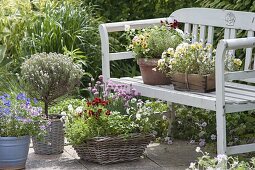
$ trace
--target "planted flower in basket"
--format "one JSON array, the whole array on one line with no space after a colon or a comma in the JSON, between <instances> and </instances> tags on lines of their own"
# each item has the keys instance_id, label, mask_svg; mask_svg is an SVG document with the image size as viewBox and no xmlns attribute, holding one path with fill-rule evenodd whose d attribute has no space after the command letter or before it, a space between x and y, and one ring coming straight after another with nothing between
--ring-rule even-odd
<instances>
[{"instance_id":1,"label":"planted flower in basket","mask_svg":"<svg viewBox=\"0 0 255 170\"><path fill-rule=\"evenodd\" d=\"M130 42L128 49L129 50L133 51L136 57L138 65L139 64L142 77L145 84L149 84L153 85L158 84L170 84L170 79L168 79L160 72L156 69L153 69L157 66L157 62L160 58L163 51L168 47L175 48L183 41L183 32L176 27L178 27L178 23L175 19L173 23L169 23L166 21L161 21L161 25L159 26L150 27L137 31L133 29L128 29L128 38Z\"/></svg>"},{"instance_id":2,"label":"planted flower in basket","mask_svg":"<svg viewBox=\"0 0 255 170\"><path fill-rule=\"evenodd\" d=\"M137 99L137 92L132 87L108 82L103 91L101 88L103 82L99 81L90 87L93 97L92 99L88 100L84 105L77 108L72 112L69 113L66 121L67 123L67 137L70 142L71 143L81 159L96 162L102 164L112 163L139 159L143 153L146 147L153 138L152 132L155 127L155 120L149 109L145 108L145 104L141 100Z\"/></svg>"},{"instance_id":3,"label":"planted flower in basket","mask_svg":"<svg viewBox=\"0 0 255 170\"><path fill-rule=\"evenodd\" d=\"M171 76L174 87L174 89L179 90L184 90L202 92L209 92L215 90L215 51L209 43L204 47L202 43L195 42L194 44L183 43L178 46L175 51L173 48L169 48L162 53L162 58L158 62L158 69L164 72L169 76ZM234 59L230 52L226 57L225 66L226 70L230 71L234 70L239 69L242 63L240 59Z\"/></svg>"},{"instance_id":4,"label":"planted flower in basket","mask_svg":"<svg viewBox=\"0 0 255 170\"><path fill-rule=\"evenodd\" d=\"M33 100L29 98L23 93L17 95L13 95L0 92L0 169L21 169L25 168L26 161L27 159L30 141L30 136L35 136L39 138L44 135L44 131L48 123L43 119L41 107L36 107L37 100L35 99Z\"/></svg>"}]
</instances>

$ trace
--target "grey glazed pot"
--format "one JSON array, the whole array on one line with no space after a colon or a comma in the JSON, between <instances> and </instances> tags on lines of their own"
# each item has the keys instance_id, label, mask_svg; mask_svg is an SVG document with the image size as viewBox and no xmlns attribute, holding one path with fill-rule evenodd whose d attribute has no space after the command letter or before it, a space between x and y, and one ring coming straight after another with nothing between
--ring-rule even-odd
<instances>
[{"instance_id":1,"label":"grey glazed pot","mask_svg":"<svg viewBox=\"0 0 255 170\"><path fill-rule=\"evenodd\" d=\"M24 169L25 167L26 162L28 154L30 141L30 136L22 136L20 137L0 137L0 169Z\"/></svg>"}]
</instances>

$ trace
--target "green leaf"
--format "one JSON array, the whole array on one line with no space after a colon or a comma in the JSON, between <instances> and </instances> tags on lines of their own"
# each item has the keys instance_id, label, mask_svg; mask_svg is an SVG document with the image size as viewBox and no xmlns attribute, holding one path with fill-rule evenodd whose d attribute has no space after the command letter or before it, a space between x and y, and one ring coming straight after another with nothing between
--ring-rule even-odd
<instances>
[{"instance_id":1,"label":"green leaf","mask_svg":"<svg viewBox=\"0 0 255 170\"><path fill-rule=\"evenodd\" d=\"M0 45L0 63L4 60L6 49L6 45Z\"/></svg>"}]
</instances>

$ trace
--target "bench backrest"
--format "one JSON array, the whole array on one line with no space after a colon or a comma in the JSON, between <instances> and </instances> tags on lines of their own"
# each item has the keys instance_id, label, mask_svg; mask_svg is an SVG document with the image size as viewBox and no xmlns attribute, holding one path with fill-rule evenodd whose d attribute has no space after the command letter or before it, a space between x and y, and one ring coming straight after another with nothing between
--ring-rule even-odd
<instances>
[{"instance_id":1,"label":"bench backrest","mask_svg":"<svg viewBox=\"0 0 255 170\"><path fill-rule=\"evenodd\" d=\"M176 11L171 14L169 18L174 19L181 23L184 23L184 32L192 34L192 42L199 41L206 43L211 43L212 45L215 37L214 33L215 27L224 28L224 39L229 39L236 38L237 31L242 30L248 31L246 37L254 37L255 25L255 13L227 10L216 9L202 8L185 8ZM100 33L102 46L103 64L103 75L106 79L110 78L110 61L114 60L118 60L132 58L134 57L132 53L128 52L110 53L109 48L109 41L108 32L113 32L124 31L127 24L132 28L144 28L153 25L159 25L161 20L165 20L167 18L157 18L159 19L143 20L122 22L102 24L100 26ZM246 53L244 70L249 70L251 65L252 57L252 48L247 48ZM255 70L255 61L252 66Z\"/></svg>"}]
</instances>

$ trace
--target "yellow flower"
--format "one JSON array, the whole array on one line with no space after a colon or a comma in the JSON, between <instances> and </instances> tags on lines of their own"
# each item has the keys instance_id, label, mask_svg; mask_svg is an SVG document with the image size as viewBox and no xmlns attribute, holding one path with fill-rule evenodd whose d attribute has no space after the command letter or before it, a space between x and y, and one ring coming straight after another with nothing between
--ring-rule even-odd
<instances>
[{"instance_id":1,"label":"yellow flower","mask_svg":"<svg viewBox=\"0 0 255 170\"><path fill-rule=\"evenodd\" d=\"M234 59L234 64L240 66L241 66L242 62L240 59Z\"/></svg>"}]
</instances>

